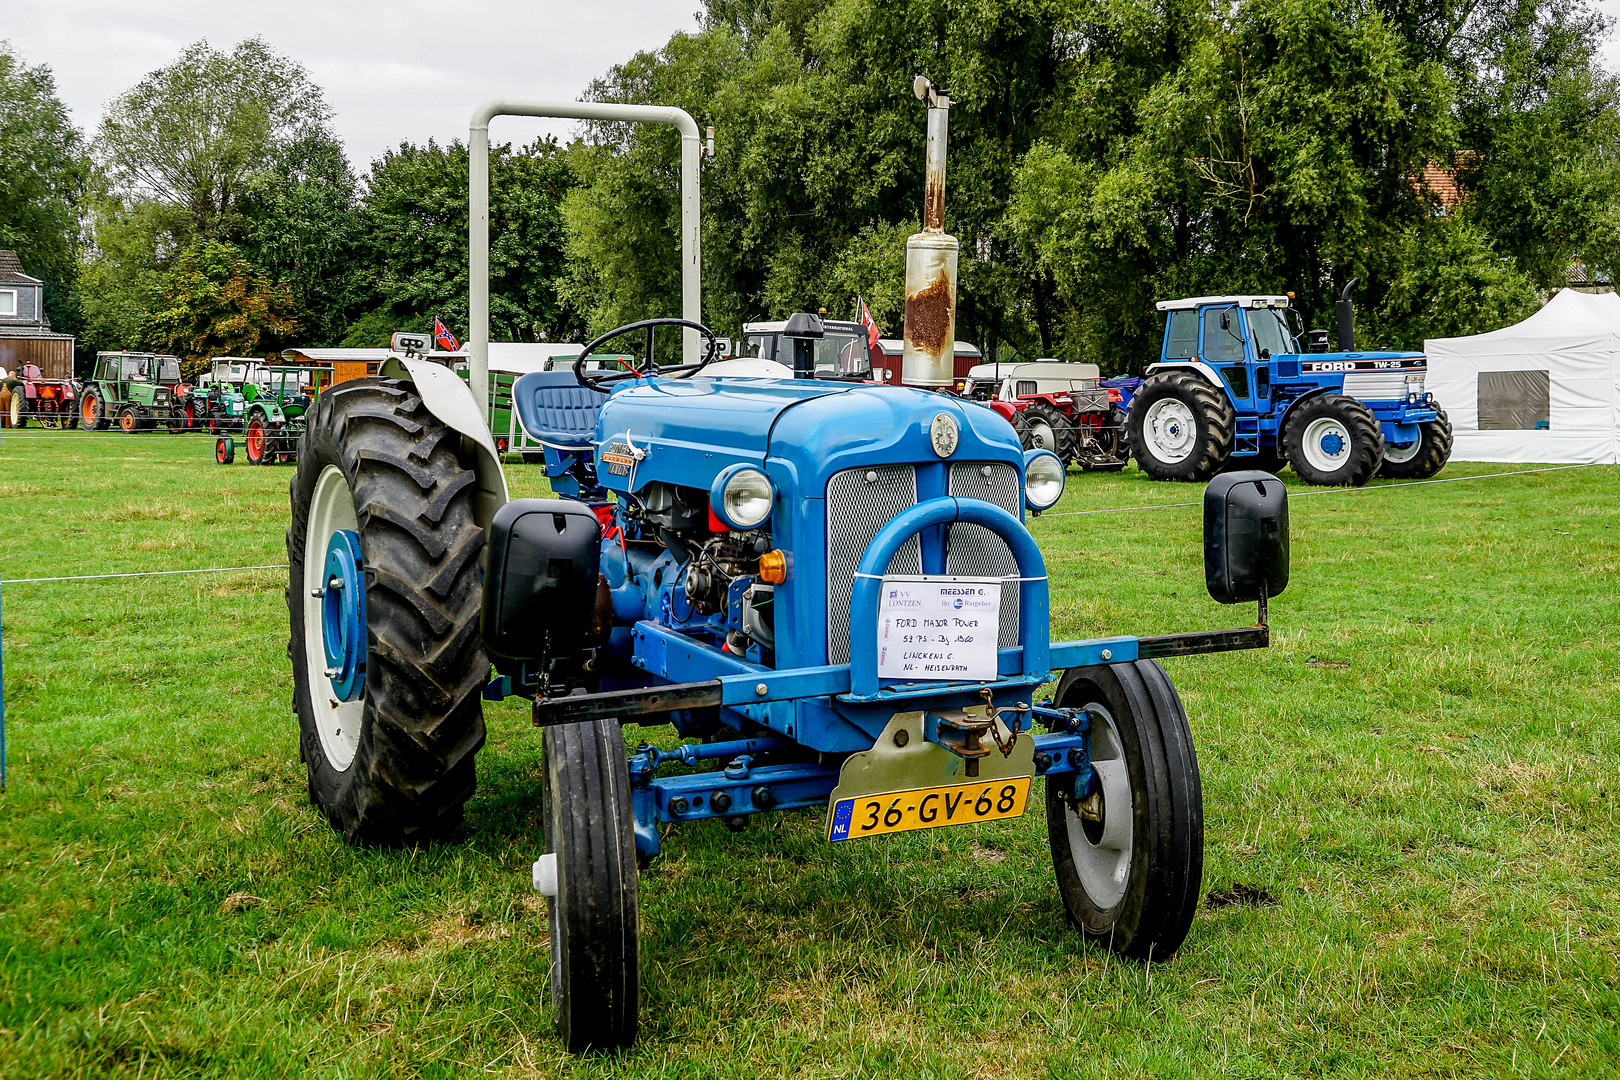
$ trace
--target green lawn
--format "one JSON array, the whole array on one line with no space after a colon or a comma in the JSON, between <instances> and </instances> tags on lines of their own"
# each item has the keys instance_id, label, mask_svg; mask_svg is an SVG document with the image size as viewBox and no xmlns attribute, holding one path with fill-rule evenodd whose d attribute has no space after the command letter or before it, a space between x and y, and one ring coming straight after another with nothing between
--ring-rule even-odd
<instances>
[{"instance_id":1,"label":"green lawn","mask_svg":"<svg viewBox=\"0 0 1620 1080\"><path fill-rule=\"evenodd\" d=\"M417 852L348 850L307 802L291 707L282 576L271 572L5 586L3 638L11 787L0 799L0 1077L603 1075L709 1077L1613 1076L1620 1068L1620 517L1620 469L1599 467L1413 488L1313 495L1292 502L1293 584L1273 605L1273 649L1167 662L1192 716L1205 781L1207 899L1179 956L1150 970L1086 946L1064 923L1040 817L829 848L817 815L767 816L735 836L713 821L673 829L643 886L644 1037L624 1058L568 1060L548 1030L545 908L528 883L538 850L539 741L520 702L491 705L480 782L461 841ZM0 444L0 578L283 562L289 467L212 466L207 441L150 436L35 439L8 431ZM1054 638L1212 628L1249 622L1251 609L1220 609L1203 590L1198 508L1050 517L1032 523L1054 576ZM1060 511L1188 502L1199 488L1151 484L1135 473L1073 476ZM510 467L514 494L540 494L539 469ZM1453 465L1442 477L1500 471L1501 466Z\"/></svg>"}]
</instances>

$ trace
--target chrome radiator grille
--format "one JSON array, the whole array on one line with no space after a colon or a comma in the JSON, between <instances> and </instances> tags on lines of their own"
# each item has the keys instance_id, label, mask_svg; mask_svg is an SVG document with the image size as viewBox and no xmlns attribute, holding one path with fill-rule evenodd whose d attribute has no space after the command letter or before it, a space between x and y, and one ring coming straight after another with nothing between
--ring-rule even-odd
<instances>
[{"instance_id":1,"label":"chrome radiator grille","mask_svg":"<svg viewBox=\"0 0 1620 1080\"><path fill-rule=\"evenodd\" d=\"M1403 371L1366 371L1346 373L1342 390L1346 395L1364 401L1405 400L1408 392L1406 382L1409 372ZM1418 391L1423 392L1420 385Z\"/></svg>"},{"instance_id":2,"label":"chrome radiator grille","mask_svg":"<svg viewBox=\"0 0 1620 1080\"><path fill-rule=\"evenodd\" d=\"M1017 645L1019 594L1016 562L1006 543L988 529L972 524L951 525L947 543L946 573L950 575L1013 578L1003 583L1001 597L999 643L1003 648ZM1022 496L1017 467L1004 463L957 462L950 465L948 494L960 498L978 498L998 506L1017 517Z\"/></svg>"},{"instance_id":3,"label":"chrome radiator grille","mask_svg":"<svg viewBox=\"0 0 1620 1080\"><path fill-rule=\"evenodd\" d=\"M828 548L828 663L848 663L850 650L849 625L851 594L856 566L874 535L898 513L918 503L915 470L910 464L851 469L835 473L828 482L826 504ZM915 535L902 546L887 570L897 574L921 574L920 545Z\"/></svg>"}]
</instances>

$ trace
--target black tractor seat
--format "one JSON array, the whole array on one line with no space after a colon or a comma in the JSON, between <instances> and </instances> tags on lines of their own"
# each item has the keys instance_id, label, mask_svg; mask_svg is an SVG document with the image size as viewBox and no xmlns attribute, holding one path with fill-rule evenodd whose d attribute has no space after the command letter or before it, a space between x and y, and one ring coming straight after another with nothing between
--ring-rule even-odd
<instances>
[{"instance_id":1,"label":"black tractor seat","mask_svg":"<svg viewBox=\"0 0 1620 1080\"><path fill-rule=\"evenodd\" d=\"M594 448L594 436L597 414L607 395L588 389L580 384L571 370L546 372L531 372L520 377L513 386L513 398L521 425L527 437L546 446L565 451L590 450Z\"/></svg>"}]
</instances>

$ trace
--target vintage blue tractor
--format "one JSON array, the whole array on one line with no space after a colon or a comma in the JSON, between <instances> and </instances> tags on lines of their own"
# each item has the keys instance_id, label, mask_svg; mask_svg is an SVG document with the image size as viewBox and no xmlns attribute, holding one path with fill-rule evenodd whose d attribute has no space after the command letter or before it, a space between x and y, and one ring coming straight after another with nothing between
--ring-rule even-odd
<instances>
[{"instance_id":1,"label":"vintage blue tractor","mask_svg":"<svg viewBox=\"0 0 1620 1080\"><path fill-rule=\"evenodd\" d=\"M1349 294L1352 281L1339 302L1340 353L1325 353L1325 331L1313 331L1312 347L1303 350L1289 322L1290 295L1207 296L1157 303L1167 315L1161 357L1130 396L1126 428L1129 447L1140 468L1155 480L1205 480L1226 468L1247 466L1276 471L1285 462L1311 484L1362 486L1375 475L1403 479L1428 478L1449 460L1453 436L1448 417L1424 387L1427 359L1419 353L1355 352Z\"/></svg>"},{"instance_id":2,"label":"vintage blue tractor","mask_svg":"<svg viewBox=\"0 0 1620 1080\"><path fill-rule=\"evenodd\" d=\"M379 375L333 386L312 407L292 487L289 600L295 700L311 798L351 842L419 843L452 833L474 788L474 758L485 737L483 700L525 696L543 736L545 848L534 865L534 886L549 899L553 1015L570 1050L628 1045L640 1010L637 878L681 824L793 809L818 813L829 843L1019 817L1040 777L1058 895L1085 936L1126 957L1163 962L1181 945L1199 901L1203 848L1201 787L1188 719L1159 657L1266 646L1265 601L1287 585L1287 498L1275 477L1257 472L1224 474L1206 492L1205 572L1219 601L1260 603L1258 626L1212 632L1051 642L1046 561L1022 519L1059 501L1065 472L1049 451L1023 451L1007 422L982 405L919 390L800 379L766 359L717 360L712 333L689 320L661 319L620 329L649 335L636 371L530 373L514 389L523 429L542 446L556 499L511 500L476 398L454 373L421 355L396 356ZM665 326L697 331L710 346L695 364L659 368L650 334ZM622 726L672 727L679 739L627 748Z\"/></svg>"}]
</instances>

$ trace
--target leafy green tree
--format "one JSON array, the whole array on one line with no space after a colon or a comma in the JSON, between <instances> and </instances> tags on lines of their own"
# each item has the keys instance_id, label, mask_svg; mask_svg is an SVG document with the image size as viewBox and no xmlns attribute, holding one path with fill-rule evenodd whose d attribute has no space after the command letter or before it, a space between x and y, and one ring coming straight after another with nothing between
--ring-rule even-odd
<instances>
[{"instance_id":1,"label":"leafy green tree","mask_svg":"<svg viewBox=\"0 0 1620 1080\"><path fill-rule=\"evenodd\" d=\"M297 302L305 346L336 346L347 332L351 314L364 299L360 292L362 258L359 186L340 144L329 132L317 131L275 150L267 170L249 177L247 190L238 205L241 220L239 245L244 257L274 280L290 287Z\"/></svg>"},{"instance_id":2,"label":"leafy green tree","mask_svg":"<svg viewBox=\"0 0 1620 1080\"><path fill-rule=\"evenodd\" d=\"M291 286L277 283L247 262L234 247L215 241L203 241L182 254L168 280L158 305L144 320L143 339L147 347L182 357L188 375L198 372L209 357L269 355L289 340L299 329Z\"/></svg>"},{"instance_id":3,"label":"leafy green tree","mask_svg":"<svg viewBox=\"0 0 1620 1080\"><path fill-rule=\"evenodd\" d=\"M374 162L363 199L357 248L366 261L356 286L364 313L351 324L344 343L353 346L382 346L396 329L422 329L437 316L462 337L467 325L468 215L468 152L458 141L443 147L430 140L426 146L403 144ZM493 340L564 340L579 332L578 319L557 292L565 261L560 204L572 180L565 157L552 141L540 141L518 150L503 144L491 148L491 330Z\"/></svg>"},{"instance_id":4,"label":"leafy green tree","mask_svg":"<svg viewBox=\"0 0 1620 1080\"><path fill-rule=\"evenodd\" d=\"M254 179L270 171L279 151L297 142L327 133L331 110L301 65L271 49L256 36L224 54L201 40L186 48L172 64L154 71L110 104L95 141L97 159L118 193L152 200L174 211L171 227L183 243L198 237L224 239L237 233L239 205L252 189Z\"/></svg>"},{"instance_id":5,"label":"leafy green tree","mask_svg":"<svg viewBox=\"0 0 1620 1080\"><path fill-rule=\"evenodd\" d=\"M56 94L53 76L46 66L29 67L6 43L0 40L0 163L0 247L16 251L29 273L45 282L45 308L55 327L72 332L76 324L77 305L73 289L80 237L80 217L89 178L82 137Z\"/></svg>"}]
</instances>

